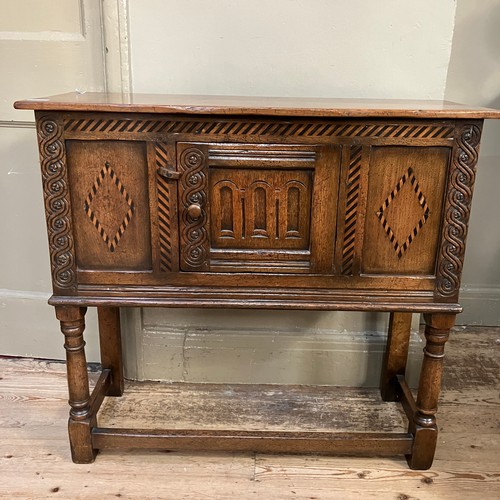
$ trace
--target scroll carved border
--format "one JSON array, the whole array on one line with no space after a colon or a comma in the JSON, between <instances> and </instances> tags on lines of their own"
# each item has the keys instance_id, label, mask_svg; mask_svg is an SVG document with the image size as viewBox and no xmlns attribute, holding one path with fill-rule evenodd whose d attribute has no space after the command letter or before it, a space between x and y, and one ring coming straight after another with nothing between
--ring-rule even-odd
<instances>
[{"instance_id":1,"label":"scroll carved border","mask_svg":"<svg viewBox=\"0 0 500 500\"><path fill-rule=\"evenodd\" d=\"M442 235L442 240L438 260L435 296L443 298L455 298L458 294L464 258L466 240L472 195L476 172L475 168L477 164L481 134L481 123L469 123L458 129L456 141L449 173L447 196L444 209L445 219Z\"/></svg>"},{"instance_id":2,"label":"scroll carved border","mask_svg":"<svg viewBox=\"0 0 500 500\"><path fill-rule=\"evenodd\" d=\"M181 190L181 220L182 226L181 239L183 268L187 270L193 270L208 269L209 245L207 226L208 215L206 211L207 199L207 178L204 171L205 155L201 150L195 147L190 147L181 152L179 164L181 172L180 182ZM188 214L188 207L193 204L201 205L202 210L200 218L194 219Z\"/></svg>"},{"instance_id":3,"label":"scroll carved border","mask_svg":"<svg viewBox=\"0 0 500 500\"><path fill-rule=\"evenodd\" d=\"M71 207L68 188L65 145L62 139L63 129L62 122L55 119L50 115L45 115L37 118L37 129L45 206L49 244L52 276L54 288L67 290L76 288L76 270L74 244L71 228L72 224L71 215Z\"/></svg>"}]
</instances>

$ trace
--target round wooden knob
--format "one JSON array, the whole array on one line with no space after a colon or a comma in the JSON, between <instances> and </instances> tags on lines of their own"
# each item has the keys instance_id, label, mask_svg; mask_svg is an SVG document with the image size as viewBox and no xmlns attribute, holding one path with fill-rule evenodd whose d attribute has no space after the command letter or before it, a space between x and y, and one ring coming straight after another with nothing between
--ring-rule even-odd
<instances>
[{"instance_id":1,"label":"round wooden knob","mask_svg":"<svg viewBox=\"0 0 500 500\"><path fill-rule=\"evenodd\" d=\"M188 215L193 219L197 219L201 216L202 212L201 206L197 204L192 204L188 207L187 212L188 210Z\"/></svg>"}]
</instances>

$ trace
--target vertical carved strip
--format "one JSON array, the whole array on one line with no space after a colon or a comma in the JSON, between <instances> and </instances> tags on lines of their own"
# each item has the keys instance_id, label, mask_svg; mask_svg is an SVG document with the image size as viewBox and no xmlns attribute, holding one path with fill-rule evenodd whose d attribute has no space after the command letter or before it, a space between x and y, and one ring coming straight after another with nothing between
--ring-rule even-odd
<instances>
[{"instance_id":1,"label":"vertical carved strip","mask_svg":"<svg viewBox=\"0 0 500 500\"><path fill-rule=\"evenodd\" d=\"M357 145L351 147L350 152L349 168L347 177L346 196L346 207L341 269L343 275L352 275L355 253L356 232L357 226L361 171L362 146Z\"/></svg>"},{"instance_id":2,"label":"vertical carved strip","mask_svg":"<svg viewBox=\"0 0 500 500\"><path fill-rule=\"evenodd\" d=\"M189 147L180 153L179 165L181 172L180 184L181 190L181 195L180 199L182 228L181 232L182 246L182 268L186 270L197 270L208 269L209 245L207 226L208 215L206 210L207 202L207 178L204 170L205 162L205 155L199 148ZM188 209L194 205L198 205L201 209L200 215L195 217L190 214Z\"/></svg>"},{"instance_id":3,"label":"vertical carved strip","mask_svg":"<svg viewBox=\"0 0 500 500\"><path fill-rule=\"evenodd\" d=\"M463 265L468 224L475 177L475 168L477 163L481 133L481 123L477 122L462 126L458 131L448 178L447 198L445 204L445 220L442 233L442 241L438 260L435 296L442 298L455 299L458 295L461 274Z\"/></svg>"},{"instance_id":4,"label":"vertical carved strip","mask_svg":"<svg viewBox=\"0 0 500 500\"><path fill-rule=\"evenodd\" d=\"M62 138L63 130L62 122L50 115L37 116L37 129L46 215L51 262L52 280L55 289L62 289L66 292L76 289L76 270L74 250L74 245L71 228L71 211L66 164L66 158L64 142Z\"/></svg>"},{"instance_id":5,"label":"vertical carved strip","mask_svg":"<svg viewBox=\"0 0 500 500\"><path fill-rule=\"evenodd\" d=\"M157 199L158 221L159 270L162 272L169 272L178 270L178 265L176 247L176 236L177 232L175 206L177 194L176 187L176 179L179 175L175 170L174 161L168 145L158 142L154 144L154 160L156 175L156 187Z\"/></svg>"},{"instance_id":6,"label":"vertical carved strip","mask_svg":"<svg viewBox=\"0 0 500 500\"><path fill-rule=\"evenodd\" d=\"M170 210L170 193L168 183L161 175L157 174L158 209L159 231L160 257L160 270L164 272L168 272L172 270L172 248L171 233Z\"/></svg>"}]
</instances>

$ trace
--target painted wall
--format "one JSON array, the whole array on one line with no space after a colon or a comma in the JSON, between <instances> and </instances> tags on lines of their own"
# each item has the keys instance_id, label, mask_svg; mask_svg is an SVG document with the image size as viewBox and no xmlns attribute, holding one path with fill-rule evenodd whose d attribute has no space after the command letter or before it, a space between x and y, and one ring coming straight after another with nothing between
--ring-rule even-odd
<instances>
[{"instance_id":1,"label":"painted wall","mask_svg":"<svg viewBox=\"0 0 500 500\"><path fill-rule=\"evenodd\" d=\"M500 121L489 120L485 122L472 209L460 300L464 308L464 313L457 317L460 324L500 325L500 225L498 217L500 213L500 197L497 190L500 185ZM459 0L457 8L452 50L445 93L446 99L500 109L500 14L500 0Z\"/></svg>"},{"instance_id":2,"label":"painted wall","mask_svg":"<svg viewBox=\"0 0 500 500\"><path fill-rule=\"evenodd\" d=\"M36 137L33 112L13 109L13 102L19 99L54 94L76 90L103 90L105 84L101 29L101 0L1 0L0 5L0 241L0 354L57 358L64 358L63 339L53 311L46 303L51 293L50 269ZM95 314L90 313L88 334L90 359L97 359L98 351Z\"/></svg>"},{"instance_id":3,"label":"painted wall","mask_svg":"<svg viewBox=\"0 0 500 500\"><path fill-rule=\"evenodd\" d=\"M373 2L362 0L193 0L143 0L130 2L130 32L133 90L139 92L192 93L294 96L425 98L440 99L444 97L446 77L451 48L455 8L454 0L419 0L380 0Z\"/></svg>"}]
</instances>

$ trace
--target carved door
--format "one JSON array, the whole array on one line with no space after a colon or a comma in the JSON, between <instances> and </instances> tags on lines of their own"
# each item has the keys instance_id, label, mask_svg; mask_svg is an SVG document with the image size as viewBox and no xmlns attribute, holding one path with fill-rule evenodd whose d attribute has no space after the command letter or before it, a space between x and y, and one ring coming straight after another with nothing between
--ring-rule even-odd
<instances>
[{"instance_id":1,"label":"carved door","mask_svg":"<svg viewBox=\"0 0 500 500\"><path fill-rule=\"evenodd\" d=\"M333 260L339 172L339 148L334 146L177 143L177 170L180 174L178 189L179 205L180 265L181 271L315 273L333 273Z\"/></svg>"}]
</instances>

